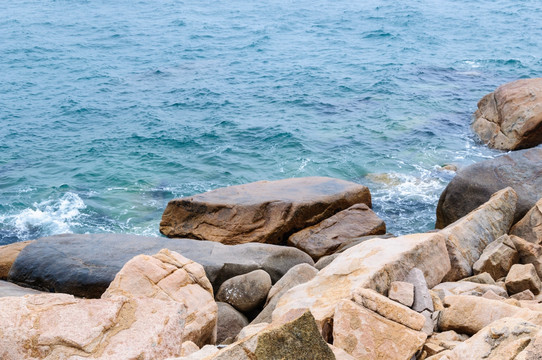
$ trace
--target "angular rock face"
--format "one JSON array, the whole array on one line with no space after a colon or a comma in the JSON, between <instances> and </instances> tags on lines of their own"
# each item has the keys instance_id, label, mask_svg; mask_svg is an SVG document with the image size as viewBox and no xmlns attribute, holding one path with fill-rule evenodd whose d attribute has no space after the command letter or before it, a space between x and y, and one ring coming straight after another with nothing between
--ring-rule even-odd
<instances>
[{"instance_id":1,"label":"angular rock face","mask_svg":"<svg viewBox=\"0 0 542 360\"><path fill-rule=\"evenodd\" d=\"M496 192L509 186L516 191L518 198L517 206L514 216L514 223L520 220L535 204L542 196L542 147L517 151L489 160L480 162L460 169L441 195L437 208L437 215L436 228L444 228L467 214L485 202Z\"/></svg>"},{"instance_id":2,"label":"angular rock face","mask_svg":"<svg viewBox=\"0 0 542 360\"><path fill-rule=\"evenodd\" d=\"M29 240L31 241L18 242L8 245L0 246L0 280L4 280L7 279L8 274L12 266L20 252L29 244L34 240Z\"/></svg>"},{"instance_id":3,"label":"angular rock face","mask_svg":"<svg viewBox=\"0 0 542 360\"><path fill-rule=\"evenodd\" d=\"M147 360L158 359L180 355L186 315L183 303L153 299L116 297L111 299L77 299L70 295L62 294L41 294L22 297L8 297L0 299L0 356L3 360L38 359L84 359L88 358L108 360L143 359Z\"/></svg>"},{"instance_id":4,"label":"angular rock face","mask_svg":"<svg viewBox=\"0 0 542 360\"><path fill-rule=\"evenodd\" d=\"M449 259L445 247L444 238L436 232L426 234L415 234L389 239L371 239L351 248L342 253L329 265L320 271L315 278L306 283L296 286L283 295L273 313L273 321L293 309L310 309L321 329L327 321L332 318L335 306L338 302L344 299L350 299L353 291L359 288L370 288L382 294L386 294L392 281L403 281L411 269L417 267L423 272L429 286L435 286L450 269Z\"/></svg>"},{"instance_id":5,"label":"angular rock face","mask_svg":"<svg viewBox=\"0 0 542 360\"><path fill-rule=\"evenodd\" d=\"M414 285L410 283L406 282L395 281L391 283L391 284L388 296L390 299L398 302L408 307L412 307L414 300Z\"/></svg>"},{"instance_id":6,"label":"angular rock face","mask_svg":"<svg viewBox=\"0 0 542 360\"><path fill-rule=\"evenodd\" d=\"M263 304L272 285L270 276L264 270L254 270L256 271L234 277L224 282L221 286L216 296L219 301L225 302L231 305L241 312L248 312Z\"/></svg>"},{"instance_id":7,"label":"angular rock face","mask_svg":"<svg viewBox=\"0 0 542 360\"><path fill-rule=\"evenodd\" d=\"M523 239L532 243L540 245L542 242L542 199L540 199L527 213L525 216L510 229L510 234L515 235Z\"/></svg>"},{"instance_id":8,"label":"angular rock face","mask_svg":"<svg viewBox=\"0 0 542 360\"><path fill-rule=\"evenodd\" d=\"M434 287L432 290L438 293L442 293L441 299L445 299L443 298L450 295L466 295L481 296L490 291L501 297L508 297L506 290L499 286L486 284L475 283L464 281L460 282L444 282Z\"/></svg>"},{"instance_id":9,"label":"angular rock face","mask_svg":"<svg viewBox=\"0 0 542 360\"><path fill-rule=\"evenodd\" d=\"M537 274L535 267L531 264L527 264L523 265L519 264L515 264L511 269L506 278L505 283L507 289L509 294L514 294L519 293L525 290L531 290L535 295L539 294L542 286L540 279Z\"/></svg>"},{"instance_id":10,"label":"angular rock face","mask_svg":"<svg viewBox=\"0 0 542 360\"><path fill-rule=\"evenodd\" d=\"M486 203L439 232L445 236L447 249L449 254L451 265L451 269L444 279L446 281L456 281L469 276L473 275L473 271L472 266L479 258L486 246L501 236L506 234L512 224L514 214L516 207L517 197L515 191L509 187L495 193Z\"/></svg>"},{"instance_id":11,"label":"angular rock face","mask_svg":"<svg viewBox=\"0 0 542 360\"><path fill-rule=\"evenodd\" d=\"M313 226L304 229L290 236L288 240L288 244L306 252L316 261L323 256L331 254L343 243L348 240L364 236L373 235L382 235L386 233L386 227L384 221L377 216L366 204L356 204L336 214Z\"/></svg>"},{"instance_id":12,"label":"angular rock face","mask_svg":"<svg viewBox=\"0 0 542 360\"><path fill-rule=\"evenodd\" d=\"M475 118L472 127L484 143L493 148L505 150L513 150L532 147L542 143L542 78L519 80L499 86L494 92L486 95L478 102L478 110L474 113Z\"/></svg>"},{"instance_id":13,"label":"angular rock face","mask_svg":"<svg viewBox=\"0 0 542 360\"><path fill-rule=\"evenodd\" d=\"M542 277L542 246L528 242L521 238L513 235L511 235L510 238L513 242L518 252L519 256L519 262L522 264L533 264L536 270L539 277Z\"/></svg>"},{"instance_id":14,"label":"angular rock face","mask_svg":"<svg viewBox=\"0 0 542 360\"><path fill-rule=\"evenodd\" d=\"M424 344L426 337L425 333L417 331L383 317L348 300L342 300L337 304L334 317L333 332L334 346L341 348L358 360L389 360L410 359Z\"/></svg>"},{"instance_id":15,"label":"angular rock face","mask_svg":"<svg viewBox=\"0 0 542 360\"><path fill-rule=\"evenodd\" d=\"M486 247L478 260L473 265L474 274L487 273L494 279L498 279L506 276L511 267L519 261L519 255L513 242L508 235L503 235Z\"/></svg>"},{"instance_id":16,"label":"angular rock face","mask_svg":"<svg viewBox=\"0 0 542 360\"><path fill-rule=\"evenodd\" d=\"M343 180L321 177L309 177L287 179L275 181L263 181L218 189L205 193L170 201L164 212L159 230L168 237L185 237L220 242L226 244L237 244L255 242L278 244L284 242L290 234L317 223L357 203L364 203L371 207L371 196L367 187Z\"/></svg>"},{"instance_id":17,"label":"angular rock face","mask_svg":"<svg viewBox=\"0 0 542 360\"><path fill-rule=\"evenodd\" d=\"M239 333L242 329L248 325L248 321L246 317L230 305L222 302L218 302L218 313L217 336L217 345L228 339L234 339Z\"/></svg>"},{"instance_id":18,"label":"angular rock face","mask_svg":"<svg viewBox=\"0 0 542 360\"><path fill-rule=\"evenodd\" d=\"M130 298L152 298L167 301L175 301L183 304L186 308L186 322L183 340L193 342L199 346L216 342L217 306L214 300L212 287L206 276L202 266L174 252L164 249L157 254L152 256L142 255L136 256L124 266L104 293L101 299L109 299L118 296L124 296Z\"/></svg>"},{"instance_id":19,"label":"angular rock face","mask_svg":"<svg viewBox=\"0 0 542 360\"><path fill-rule=\"evenodd\" d=\"M172 239L121 234L65 234L38 239L22 250L12 267L8 279L13 282L47 291L68 293L80 297L99 298L126 262L140 254L153 255L165 248L175 252L202 265L215 291L226 279L258 269L263 269L269 274L274 282L281 278L290 268L301 263L315 264L309 255L295 248L265 244L246 244L229 246L214 242L183 239Z\"/></svg>"}]
</instances>

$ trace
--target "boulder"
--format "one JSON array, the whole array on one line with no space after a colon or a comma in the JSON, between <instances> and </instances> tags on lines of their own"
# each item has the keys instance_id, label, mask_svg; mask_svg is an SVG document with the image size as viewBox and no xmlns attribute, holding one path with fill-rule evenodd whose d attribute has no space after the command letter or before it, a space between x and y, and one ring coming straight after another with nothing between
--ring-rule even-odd
<instances>
[{"instance_id":1,"label":"boulder","mask_svg":"<svg viewBox=\"0 0 542 360\"><path fill-rule=\"evenodd\" d=\"M473 271L472 266L479 258L486 246L501 236L506 234L512 224L514 213L516 207L517 197L515 191L509 187L495 193L488 201L462 218L440 231L441 234L445 236L447 249L449 254L451 265L451 269L444 279L446 281L456 281L469 276L473 275Z\"/></svg>"},{"instance_id":2,"label":"boulder","mask_svg":"<svg viewBox=\"0 0 542 360\"><path fill-rule=\"evenodd\" d=\"M270 181L264 181L216 189L212 191L170 201L164 211L160 225L160 232L169 237L183 237L220 242L226 244L237 244L255 242L281 244L293 233L317 223L355 204L363 203L371 207L371 196L368 188L359 184L337 179L322 177L307 177Z\"/></svg>"},{"instance_id":3,"label":"boulder","mask_svg":"<svg viewBox=\"0 0 542 360\"><path fill-rule=\"evenodd\" d=\"M437 207L437 215L436 228L441 229L456 221L489 200L492 194L506 187L512 187L517 195L518 199L513 223L520 221L542 196L542 147L516 151L493 159L480 162L460 169L441 195Z\"/></svg>"},{"instance_id":4,"label":"boulder","mask_svg":"<svg viewBox=\"0 0 542 360\"><path fill-rule=\"evenodd\" d=\"M396 301L408 307L412 307L414 300L414 285L410 283L406 282L399 281L395 281L390 284L390 288L388 293L388 297L392 300Z\"/></svg>"},{"instance_id":5,"label":"boulder","mask_svg":"<svg viewBox=\"0 0 542 360\"><path fill-rule=\"evenodd\" d=\"M349 300L341 300L336 306L333 327L333 345L344 350L358 360L380 360L411 359L422 347L427 337L425 333L417 331L383 317Z\"/></svg>"},{"instance_id":6,"label":"boulder","mask_svg":"<svg viewBox=\"0 0 542 360\"><path fill-rule=\"evenodd\" d=\"M501 297L508 297L507 291L503 288L497 285L483 284L464 281L459 282L445 282L435 286L432 290L438 293L442 293L441 299L443 299L447 296L454 295L466 295L481 296L490 291Z\"/></svg>"},{"instance_id":7,"label":"boulder","mask_svg":"<svg viewBox=\"0 0 542 360\"><path fill-rule=\"evenodd\" d=\"M510 238L513 242L518 252L519 256L519 262L522 264L532 264L535 268L539 277L542 277L542 246L540 245L528 242L521 238L513 235L511 235Z\"/></svg>"},{"instance_id":8,"label":"boulder","mask_svg":"<svg viewBox=\"0 0 542 360\"><path fill-rule=\"evenodd\" d=\"M527 264L523 265L519 264L515 264L511 269L506 278L505 283L507 290L509 294L516 294L521 292L525 290L531 290L535 295L539 294L542 287L542 284L539 277L533 264Z\"/></svg>"},{"instance_id":9,"label":"boulder","mask_svg":"<svg viewBox=\"0 0 542 360\"><path fill-rule=\"evenodd\" d=\"M269 291L272 285L270 276L264 270L256 270L249 273L230 278L223 283L217 293L216 299L220 301L225 302L231 305L241 312L249 312L262 305L267 297Z\"/></svg>"},{"instance_id":10,"label":"boulder","mask_svg":"<svg viewBox=\"0 0 542 360\"><path fill-rule=\"evenodd\" d=\"M250 324L255 324L264 322L269 323L272 321L272 313L281 296L293 287L306 282L315 277L318 272L318 270L312 266L302 263L291 268L271 289L268 294L264 309L263 309Z\"/></svg>"},{"instance_id":11,"label":"boulder","mask_svg":"<svg viewBox=\"0 0 542 360\"><path fill-rule=\"evenodd\" d=\"M2 246L0 246L0 280L4 280L7 279L10 270L17 257L22 250L29 244L34 240L30 240L28 241L18 242Z\"/></svg>"},{"instance_id":12,"label":"boulder","mask_svg":"<svg viewBox=\"0 0 542 360\"><path fill-rule=\"evenodd\" d=\"M280 359L297 359L334 360L335 356L322 337L319 332L314 319L310 312L308 311L296 316L291 315L292 319L281 321L275 324L272 324L256 333L240 340L232 344L221 350L209 359L216 360L257 360Z\"/></svg>"},{"instance_id":13,"label":"boulder","mask_svg":"<svg viewBox=\"0 0 542 360\"><path fill-rule=\"evenodd\" d=\"M470 282L472 282L482 284L496 285L496 283L492 276L488 273L487 272L483 272L476 275L459 280L461 282L465 281Z\"/></svg>"},{"instance_id":14,"label":"boulder","mask_svg":"<svg viewBox=\"0 0 542 360\"><path fill-rule=\"evenodd\" d=\"M347 209L339 212L317 224L295 233L289 237L288 244L306 252L316 261L323 256L332 254L338 247L346 241L364 236L386 234L386 227L384 221L377 216L366 204L355 204Z\"/></svg>"},{"instance_id":15,"label":"boulder","mask_svg":"<svg viewBox=\"0 0 542 360\"><path fill-rule=\"evenodd\" d=\"M427 285L426 280L422 271L417 268L413 268L407 275L404 281L411 283L414 288L414 301L412 305L413 310L421 313L425 310L434 311L432 298Z\"/></svg>"},{"instance_id":16,"label":"boulder","mask_svg":"<svg viewBox=\"0 0 542 360\"><path fill-rule=\"evenodd\" d=\"M40 294L21 297L12 297L0 298L0 358L4 360L71 359L91 359L113 360L138 359L146 360L159 359L180 355L186 316L184 305L177 302L146 298L133 298L117 297L109 299L78 299L66 294Z\"/></svg>"},{"instance_id":17,"label":"boulder","mask_svg":"<svg viewBox=\"0 0 542 360\"><path fill-rule=\"evenodd\" d=\"M422 271L429 286L435 286L450 269L449 259L445 247L444 238L438 233L408 235L389 239L374 239L363 242L343 252L329 265L320 271L312 280L291 289L282 296L273 313L273 321L293 309L310 309L321 329L332 318L336 304L343 299L351 300L352 292L360 288L370 288L382 294L387 294L391 283L395 281L404 281L407 275L416 266Z\"/></svg>"},{"instance_id":18,"label":"boulder","mask_svg":"<svg viewBox=\"0 0 542 360\"><path fill-rule=\"evenodd\" d=\"M183 340L191 341L200 346L216 342L217 306L214 300L212 287L206 276L202 266L174 252L164 249L152 256L144 255L138 255L126 263L116 276L102 296L102 300L122 296L130 298L152 298L167 301L175 301L183 304L186 309L186 319Z\"/></svg>"},{"instance_id":19,"label":"boulder","mask_svg":"<svg viewBox=\"0 0 542 360\"><path fill-rule=\"evenodd\" d=\"M535 300L535 296L532 292L532 291L528 289L510 296L511 299L520 300Z\"/></svg>"},{"instance_id":20,"label":"boulder","mask_svg":"<svg viewBox=\"0 0 542 360\"><path fill-rule=\"evenodd\" d=\"M498 279L506 276L511 267L519 261L519 255L513 242L508 235L505 234L493 242L487 245L479 259L473 264L473 270L475 274L485 273L489 273L493 279Z\"/></svg>"},{"instance_id":21,"label":"boulder","mask_svg":"<svg viewBox=\"0 0 542 360\"><path fill-rule=\"evenodd\" d=\"M2 297L15 296L23 296L29 294L38 294L42 292L33 289L22 287L12 283L5 281L0 280L0 298Z\"/></svg>"},{"instance_id":22,"label":"boulder","mask_svg":"<svg viewBox=\"0 0 542 360\"><path fill-rule=\"evenodd\" d=\"M218 308L217 336L216 344L220 344L229 339L234 339L239 333L242 329L248 325L248 321L245 316L230 305L226 303L221 302L217 302Z\"/></svg>"},{"instance_id":23,"label":"boulder","mask_svg":"<svg viewBox=\"0 0 542 360\"><path fill-rule=\"evenodd\" d=\"M202 265L215 291L227 279L259 269L265 270L274 282L281 278L290 268L301 263L313 264L313 260L305 253L295 248L265 244L246 244L230 246L214 242L185 239L172 239L121 234L67 234L47 237L36 240L22 250L9 273L8 280L26 286L47 291L69 293L80 297L99 298L126 262L140 254L152 255L165 248L175 252Z\"/></svg>"},{"instance_id":24,"label":"boulder","mask_svg":"<svg viewBox=\"0 0 542 360\"><path fill-rule=\"evenodd\" d=\"M478 103L478 109L475 113L472 128L478 135L482 142L486 143L489 147L504 150L513 150L534 147L542 142L542 77L533 79L522 79L499 86L495 91L484 96Z\"/></svg>"},{"instance_id":25,"label":"boulder","mask_svg":"<svg viewBox=\"0 0 542 360\"><path fill-rule=\"evenodd\" d=\"M510 229L510 234L515 235L529 242L540 245L542 244L542 198L536 202L536 203L527 213L527 214Z\"/></svg>"}]
</instances>

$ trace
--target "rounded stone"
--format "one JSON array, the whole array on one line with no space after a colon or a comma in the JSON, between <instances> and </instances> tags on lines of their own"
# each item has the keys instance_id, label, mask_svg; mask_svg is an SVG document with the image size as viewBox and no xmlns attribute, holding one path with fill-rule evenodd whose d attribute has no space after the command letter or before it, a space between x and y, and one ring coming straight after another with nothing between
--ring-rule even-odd
<instances>
[{"instance_id":1,"label":"rounded stone","mask_svg":"<svg viewBox=\"0 0 542 360\"><path fill-rule=\"evenodd\" d=\"M271 278L268 273L262 270L256 270L249 273L233 277L225 281L220 287L215 298L219 301L225 302L231 305L241 312L248 312L263 304L272 285Z\"/></svg>"}]
</instances>

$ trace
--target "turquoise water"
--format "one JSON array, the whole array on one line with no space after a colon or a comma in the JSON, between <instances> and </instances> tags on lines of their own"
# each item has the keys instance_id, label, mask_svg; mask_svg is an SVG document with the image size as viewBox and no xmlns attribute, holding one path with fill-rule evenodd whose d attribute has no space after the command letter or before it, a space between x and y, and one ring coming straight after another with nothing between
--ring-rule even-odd
<instances>
[{"instance_id":1,"label":"turquoise water","mask_svg":"<svg viewBox=\"0 0 542 360\"><path fill-rule=\"evenodd\" d=\"M478 99L502 83L525 77L538 77L542 72L542 4L538 1L473 1L457 0L392 2L378 1L175 1L61 1L22 1L2 3L0 23L0 244L59 233L114 232L156 235L162 211L170 199L226 186L260 180L316 175L341 178L370 186L376 212L386 220L389 231L399 234L432 229L438 197L454 173L439 170L444 163L462 166L500 154L478 144L468 127Z\"/></svg>"}]
</instances>

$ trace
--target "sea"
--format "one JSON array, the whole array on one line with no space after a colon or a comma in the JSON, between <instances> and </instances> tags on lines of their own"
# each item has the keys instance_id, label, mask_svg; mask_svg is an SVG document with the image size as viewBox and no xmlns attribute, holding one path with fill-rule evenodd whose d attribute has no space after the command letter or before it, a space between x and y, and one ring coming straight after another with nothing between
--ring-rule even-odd
<instances>
[{"instance_id":1,"label":"sea","mask_svg":"<svg viewBox=\"0 0 542 360\"><path fill-rule=\"evenodd\" d=\"M325 176L349 180L370 187L374 211L387 222L388 231L397 235L432 230L439 196L454 175L445 165L461 167L503 154L479 143L469 127L479 99L503 83L542 75L542 3L538 0L413 0L405 1L243 0L23 0L2 2L0 13L0 245L61 233L126 233L160 237L159 222L169 200L222 187L256 181L308 176Z\"/></svg>"}]
</instances>

